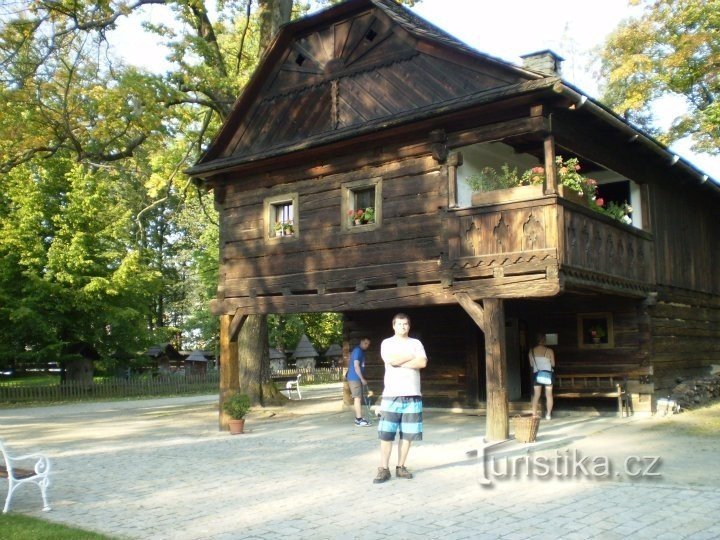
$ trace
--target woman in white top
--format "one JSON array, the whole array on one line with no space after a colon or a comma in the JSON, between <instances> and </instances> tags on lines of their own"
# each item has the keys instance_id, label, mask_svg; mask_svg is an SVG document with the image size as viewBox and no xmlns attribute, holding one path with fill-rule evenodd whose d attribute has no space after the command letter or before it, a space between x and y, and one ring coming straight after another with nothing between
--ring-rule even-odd
<instances>
[{"instance_id":1,"label":"woman in white top","mask_svg":"<svg viewBox=\"0 0 720 540\"><path fill-rule=\"evenodd\" d=\"M537 333L536 340L537 345L530 350L529 355L530 364L533 370L533 375L534 393L532 399L532 410L533 416L538 416L538 407L543 386L545 387L546 406L547 408L546 419L550 421L553 407L553 398L552 391L553 387L552 380L554 377L554 372L549 384L537 380L539 371L546 371L553 372L555 365L555 356L553 350L545 345L545 333Z\"/></svg>"}]
</instances>

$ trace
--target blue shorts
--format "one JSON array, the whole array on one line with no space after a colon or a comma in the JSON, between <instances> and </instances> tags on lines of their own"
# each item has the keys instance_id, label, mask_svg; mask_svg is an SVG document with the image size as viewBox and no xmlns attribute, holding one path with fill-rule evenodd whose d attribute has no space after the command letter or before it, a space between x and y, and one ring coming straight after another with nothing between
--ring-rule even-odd
<instances>
[{"instance_id":1,"label":"blue shorts","mask_svg":"<svg viewBox=\"0 0 720 540\"><path fill-rule=\"evenodd\" d=\"M399 397L382 397L380 410L381 418L378 424L378 435L380 440L387 441L394 441L397 432L399 431L401 440L416 441L422 440L423 423L422 418L422 396L401 396Z\"/></svg>"}]
</instances>

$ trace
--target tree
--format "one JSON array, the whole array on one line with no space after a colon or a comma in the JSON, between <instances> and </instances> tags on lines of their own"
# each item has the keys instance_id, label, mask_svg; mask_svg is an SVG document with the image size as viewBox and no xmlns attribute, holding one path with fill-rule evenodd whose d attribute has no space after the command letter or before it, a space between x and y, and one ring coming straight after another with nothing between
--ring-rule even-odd
<instances>
[{"instance_id":1,"label":"tree","mask_svg":"<svg viewBox=\"0 0 720 540\"><path fill-rule=\"evenodd\" d=\"M720 68L720 0L634 0L634 3L643 3L645 7L643 17L624 22L607 40L602 56L602 69L608 83L603 100L630 120L659 137L662 142L668 144L688 136L692 138L694 151L715 154L720 154L720 79L718 75ZM670 95L683 97L688 111L677 117L667 133L661 133L653 125L652 107L659 98Z\"/></svg>"},{"instance_id":2,"label":"tree","mask_svg":"<svg viewBox=\"0 0 720 540\"><path fill-rule=\"evenodd\" d=\"M12 340L8 356L28 347L35 351L63 348L70 338L95 344L109 355L119 346L111 336L119 335L123 314L136 325L138 312L145 318L145 337L174 334L190 324L187 306L206 303L213 294L218 264L208 257L217 251L217 226L207 194L194 190L179 171L194 162L227 115L251 74L265 44L270 42L280 24L306 12L310 6L289 0L230 0L211 4L203 0L72 0L18 0L0 10L0 171L16 177L20 191L11 198L2 198L14 220L6 220L2 232L13 238L1 251L28 263L18 270L10 264L0 264L0 298L16 298L18 304L0 308L0 320L25 321L28 332L37 327L44 337L42 347L25 338ZM159 25L145 21L144 28L164 40L172 67L167 73L149 73L120 63L108 40L120 18L133 14L142 16L144 7L154 4L168 10L167 22ZM251 373L268 374L267 341L260 343L261 331L244 340L246 357L263 365ZM119 192L127 203L119 215L110 216L102 201L112 201ZM22 177L38 170L43 181L22 194ZM253 381L256 401L263 401L272 389L262 390L269 378ZM62 300L51 305L41 300L49 287ZM32 277L28 290L17 290L19 275ZM200 316L204 328L215 329L206 312ZM69 337L73 322L88 328ZM25 237L14 237L12 232L19 222ZM83 206L83 196L94 197L94 206ZM18 199L30 198L21 210L15 211ZM12 242L20 242L24 249L13 254ZM107 230L100 227L102 219L114 220ZM196 338L207 344L207 335ZM65 207L65 197L74 204Z\"/></svg>"}]
</instances>

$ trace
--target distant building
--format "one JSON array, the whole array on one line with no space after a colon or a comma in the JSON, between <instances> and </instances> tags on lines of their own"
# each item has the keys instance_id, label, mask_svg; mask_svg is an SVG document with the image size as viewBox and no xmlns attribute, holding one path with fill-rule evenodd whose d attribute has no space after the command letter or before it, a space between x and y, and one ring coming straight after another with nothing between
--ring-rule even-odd
<instances>
[{"instance_id":1,"label":"distant building","mask_svg":"<svg viewBox=\"0 0 720 540\"><path fill-rule=\"evenodd\" d=\"M305 334L303 334L293 354L297 370L298 369L314 369L316 366L316 360L319 355Z\"/></svg>"}]
</instances>

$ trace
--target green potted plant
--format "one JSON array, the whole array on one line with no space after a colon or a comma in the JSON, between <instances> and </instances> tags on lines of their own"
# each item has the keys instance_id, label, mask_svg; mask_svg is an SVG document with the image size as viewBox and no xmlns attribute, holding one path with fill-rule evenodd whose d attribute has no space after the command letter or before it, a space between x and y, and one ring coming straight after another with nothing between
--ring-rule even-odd
<instances>
[{"instance_id":1,"label":"green potted plant","mask_svg":"<svg viewBox=\"0 0 720 540\"><path fill-rule=\"evenodd\" d=\"M590 328L590 336L594 344L600 343L602 339L607 336L605 329L602 325L595 325Z\"/></svg>"},{"instance_id":2,"label":"green potted plant","mask_svg":"<svg viewBox=\"0 0 720 540\"><path fill-rule=\"evenodd\" d=\"M373 207L368 207L364 209L360 208L356 210L349 210L348 213L350 224L356 226L360 225L364 225L375 222L375 212Z\"/></svg>"},{"instance_id":3,"label":"green potted plant","mask_svg":"<svg viewBox=\"0 0 720 540\"><path fill-rule=\"evenodd\" d=\"M245 415L248 413L251 407L250 399L247 394L239 393L234 393L223 402L223 411L230 417L229 424L231 434L240 434L244 432Z\"/></svg>"}]
</instances>

